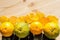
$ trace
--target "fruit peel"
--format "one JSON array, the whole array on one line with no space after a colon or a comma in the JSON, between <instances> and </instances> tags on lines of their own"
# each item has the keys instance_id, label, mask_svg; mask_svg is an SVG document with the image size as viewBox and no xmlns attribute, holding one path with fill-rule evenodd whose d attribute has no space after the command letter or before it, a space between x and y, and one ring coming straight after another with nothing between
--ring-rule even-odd
<instances>
[{"instance_id":1,"label":"fruit peel","mask_svg":"<svg viewBox=\"0 0 60 40\"><path fill-rule=\"evenodd\" d=\"M55 39L59 34L59 29L60 31L58 24L54 22L51 22L47 23L43 29L44 33L47 37L51 39Z\"/></svg>"},{"instance_id":2,"label":"fruit peel","mask_svg":"<svg viewBox=\"0 0 60 40\"><path fill-rule=\"evenodd\" d=\"M29 34L29 27L27 23L23 22L20 22L16 23L14 32L16 35L17 36L20 38L24 38L28 36Z\"/></svg>"},{"instance_id":3,"label":"fruit peel","mask_svg":"<svg viewBox=\"0 0 60 40\"><path fill-rule=\"evenodd\" d=\"M13 33L14 29L14 25L12 23L8 22L5 22L1 24L0 30L1 32L4 37L10 37Z\"/></svg>"}]
</instances>

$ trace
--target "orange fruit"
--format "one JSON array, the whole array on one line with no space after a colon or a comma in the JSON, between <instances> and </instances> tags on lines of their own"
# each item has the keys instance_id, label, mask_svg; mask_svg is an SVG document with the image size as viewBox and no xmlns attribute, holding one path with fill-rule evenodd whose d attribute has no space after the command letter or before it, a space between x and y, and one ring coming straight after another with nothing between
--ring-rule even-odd
<instances>
[{"instance_id":1,"label":"orange fruit","mask_svg":"<svg viewBox=\"0 0 60 40\"><path fill-rule=\"evenodd\" d=\"M31 23L32 21L27 14L24 18L24 19L26 23Z\"/></svg>"},{"instance_id":2,"label":"orange fruit","mask_svg":"<svg viewBox=\"0 0 60 40\"><path fill-rule=\"evenodd\" d=\"M32 13L33 11L35 15L41 18L45 17L45 14L42 12L38 10L33 10Z\"/></svg>"},{"instance_id":3,"label":"orange fruit","mask_svg":"<svg viewBox=\"0 0 60 40\"><path fill-rule=\"evenodd\" d=\"M30 12L27 16L30 18L33 18L31 17L36 16L34 15L35 13L34 12Z\"/></svg>"},{"instance_id":4,"label":"orange fruit","mask_svg":"<svg viewBox=\"0 0 60 40\"><path fill-rule=\"evenodd\" d=\"M5 22L1 24L0 29L1 32L4 37L9 37L13 34L14 28L13 24L9 22Z\"/></svg>"},{"instance_id":5,"label":"orange fruit","mask_svg":"<svg viewBox=\"0 0 60 40\"><path fill-rule=\"evenodd\" d=\"M38 21L39 20L39 16L38 15L37 16L35 12L32 17L29 18L33 21L31 22Z\"/></svg>"},{"instance_id":6,"label":"orange fruit","mask_svg":"<svg viewBox=\"0 0 60 40\"><path fill-rule=\"evenodd\" d=\"M44 25L49 22L51 21L47 18L45 16L43 19L42 17L39 21Z\"/></svg>"},{"instance_id":7,"label":"orange fruit","mask_svg":"<svg viewBox=\"0 0 60 40\"><path fill-rule=\"evenodd\" d=\"M8 18L5 16L1 16L0 18L0 22L3 22L1 23L8 21Z\"/></svg>"},{"instance_id":8,"label":"orange fruit","mask_svg":"<svg viewBox=\"0 0 60 40\"><path fill-rule=\"evenodd\" d=\"M52 16L50 15L46 17L51 21L58 23L58 18L56 16Z\"/></svg>"},{"instance_id":9,"label":"orange fruit","mask_svg":"<svg viewBox=\"0 0 60 40\"><path fill-rule=\"evenodd\" d=\"M35 16L31 18L32 22L40 20L39 19L39 17L37 16Z\"/></svg>"},{"instance_id":10,"label":"orange fruit","mask_svg":"<svg viewBox=\"0 0 60 40\"><path fill-rule=\"evenodd\" d=\"M27 22L30 23L34 21L38 21L39 20L38 15L37 17L35 12L30 12L27 16L26 14L26 18L25 16Z\"/></svg>"},{"instance_id":11,"label":"orange fruit","mask_svg":"<svg viewBox=\"0 0 60 40\"><path fill-rule=\"evenodd\" d=\"M12 22L10 23L15 24L17 19L17 17L16 16L12 16L9 18L9 22Z\"/></svg>"},{"instance_id":12,"label":"orange fruit","mask_svg":"<svg viewBox=\"0 0 60 40\"><path fill-rule=\"evenodd\" d=\"M35 22L33 21L38 21L42 18L46 16L41 12L37 11L33 11L31 12L27 15L25 17L25 21L28 23Z\"/></svg>"},{"instance_id":13,"label":"orange fruit","mask_svg":"<svg viewBox=\"0 0 60 40\"><path fill-rule=\"evenodd\" d=\"M35 12L34 10L32 14L34 15L31 17L32 22L33 21L37 21L42 18L45 17L44 13L41 12L37 10Z\"/></svg>"},{"instance_id":14,"label":"orange fruit","mask_svg":"<svg viewBox=\"0 0 60 40\"><path fill-rule=\"evenodd\" d=\"M33 35L38 35L42 33L42 24L41 23L36 21L37 22L32 22L30 25L30 30Z\"/></svg>"},{"instance_id":15,"label":"orange fruit","mask_svg":"<svg viewBox=\"0 0 60 40\"><path fill-rule=\"evenodd\" d=\"M40 18L46 17L44 16L46 15L42 12L37 10L35 12L37 17L38 16Z\"/></svg>"},{"instance_id":16,"label":"orange fruit","mask_svg":"<svg viewBox=\"0 0 60 40\"><path fill-rule=\"evenodd\" d=\"M17 22L25 22L24 17L25 16L21 16L17 18Z\"/></svg>"},{"instance_id":17,"label":"orange fruit","mask_svg":"<svg viewBox=\"0 0 60 40\"><path fill-rule=\"evenodd\" d=\"M55 39L59 34L60 29L59 28L58 24L55 22L50 22L46 24L45 25L43 29L45 36L49 38L50 39Z\"/></svg>"}]
</instances>

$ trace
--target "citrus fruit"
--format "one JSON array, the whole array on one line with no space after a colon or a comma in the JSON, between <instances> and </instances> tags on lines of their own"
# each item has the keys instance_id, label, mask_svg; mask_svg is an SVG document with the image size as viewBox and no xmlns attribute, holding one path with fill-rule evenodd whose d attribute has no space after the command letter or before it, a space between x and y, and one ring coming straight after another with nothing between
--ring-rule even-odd
<instances>
[{"instance_id":1,"label":"citrus fruit","mask_svg":"<svg viewBox=\"0 0 60 40\"><path fill-rule=\"evenodd\" d=\"M0 27L0 31L1 31L3 36L6 37L10 37L13 33L14 29L14 25L13 27L12 23L8 22L3 22L5 23L2 23Z\"/></svg>"},{"instance_id":2,"label":"citrus fruit","mask_svg":"<svg viewBox=\"0 0 60 40\"><path fill-rule=\"evenodd\" d=\"M15 24L17 19L17 17L16 16L12 16L9 18L9 22L12 22L10 23Z\"/></svg>"},{"instance_id":3,"label":"citrus fruit","mask_svg":"<svg viewBox=\"0 0 60 40\"><path fill-rule=\"evenodd\" d=\"M28 36L29 34L29 27L27 23L23 22L17 22L15 26L15 28L14 33L15 33L17 37L22 38L24 38Z\"/></svg>"},{"instance_id":4,"label":"citrus fruit","mask_svg":"<svg viewBox=\"0 0 60 40\"><path fill-rule=\"evenodd\" d=\"M44 17L39 20L42 24L42 25L46 25L45 24L51 21L50 20L48 18Z\"/></svg>"},{"instance_id":5,"label":"citrus fruit","mask_svg":"<svg viewBox=\"0 0 60 40\"><path fill-rule=\"evenodd\" d=\"M32 22L30 25L30 30L33 35L38 35L42 33L42 24L40 22L36 21L37 22Z\"/></svg>"},{"instance_id":6,"label":"citrus fruit","mask_svg":"<svg viewBox=\"0 0 60 40\"><path fill-rule=\"evenodd\" d=\"M46 17L50 19L48 20L58 23L58 18L56 16L52 16L50 15Z\"/></svg>"},{"instance_id":7,"label":"citrus fruit","mask_svg":"<svg viewBox=\"0 0 60 40\"><path fill-rule=\"evenodd\" d=\"M32 21L28 15L27 14L24 18L25 22L30 24Z\"/></svg>"},{"instance_id":8,"label":"citrus fruit","mask_svg":"<svg viewBox=\"0 0 60 40\"><path fill-rule=\"evenodd\" d=\"M17 22L25 22L24 17L25 16L21 16L17 18Z\"/></svg>"},{"instance_id":9,"label":"citrus fruit","mask_svg":"<svg viewBox=\"0 0 60 40\"><path fill-rule=\"evenodd\" d=\"M43 29L44 30L44 34L49 38L51 39L55 39L59 34L59 29L60 31L58 24L54 22L50 22L46 24Z\"/></svg>"},{"instance_id":10,"label":"citrus fruit","mask_svg":"<svg viewBox=\"0 0 60 40\"><path fill-rule=\"evenodd\" d=\"M5 16L1 16L0 19L1 24L2 23L8 21L8 18Z\"/></svg>"}]
</instances>

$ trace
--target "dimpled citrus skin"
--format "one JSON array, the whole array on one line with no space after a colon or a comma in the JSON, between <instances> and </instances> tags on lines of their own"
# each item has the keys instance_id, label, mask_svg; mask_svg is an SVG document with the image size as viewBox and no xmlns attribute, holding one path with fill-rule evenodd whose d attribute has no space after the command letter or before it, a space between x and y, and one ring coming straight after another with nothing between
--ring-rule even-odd
<instances>
[{"instance_id":1,"label":"dimpled citrus skin","mask_svg":"<svg viewBox=\"0 0 60 40\"><path fill-rule=\"evenodd\" d=\"M19 16L16 20L16 22L25 22L24 17L25 16Z\"/></svg>"},{"instance_id":2,"label":"dimpled citrus skin","mask_svg":"<svg viewBox=\"0 0 60 40\"><path fill-rule=\"evenodd\" d=\"M9 17L9 22L11 22L14 26L17 20L17 17L16 16L13 16Z\"/></svg>"},{"instance_id":3,"label":"dimpled citrus skin","mask_svg":"<svg viewBox=\"0 0 60 40\"><path fill-rule=\"evenodd\" d=\"M29 27L27 23L23 22L17 22L15 26L15 28L14 33L15 33L17 37L22 38L24 38L28 36L29 34Z\"/></svg>"},{"instance_id":4,"label":"dimpled citrus skin","mask_svg":"<svg viewBox=\"0 0 60 40\"><path fill-rule=\"evenodd\" d=\"M25 21L30 24L31 23L35 21L40 21L42 17L43 19L45 17L44 13L41 12L37 10L35 11L33 11L26 15L25 17Z\"/></svg>"},{"instance_id":5,"label":"dimpled citrus skin","mask_svg":"<svg viewBox=\"0 0 60 40\"><path fill-rule=\"evenodd\" d=\"M50 15L46 17L51 21L58 23L58 18L55 16Z\"/></svg>"},{"instance_id":6,"label":"dimpled citrus skin","mask_svg":"<svg viewBox=\"0 0 60 40\"><path fill-rule=\"evenodd\" d=\"M43 25L44 25L49 22L51 21L46 17L44 17L39 20L42 24Z\"/></svg>"},{"instance_id":7,"label":"dimpled citrus skin","mask_svg":"<svg viewBox=\"0 0 60 40\"><path fill-rule=\"evenodd\" d=\"M0 19L1 24L2 23L8 21L8 18L5 16L1 16Z\"/></svg>"},{"instance_id":8,"label":"dimpled citrus skin","mask_svg":"<svg viewBox=\"0 0 60 40\"><path fill-rule=\"evenodd\" d=\"M30 25L30 30L33 35L38 35L42 33L42 24L39 22L32 22Z\"/></svg>"},{"instance_id":9,"label":"dimpled citrus skin","mask_svg":"<svg viewBox=\"0 0 60 40\"><path fill-rule=\"evenodd\" d=\"M0 27L0 31L1 31L3 36L6 37L10 37L12 34L14 30L14 26L9 22L6 22L2 23Z\"/></svg>"},{"instance_id":10,"label":"dimpled citrus skin","mask_svg":"<svg viewBox=\"0 0 60 40\"><path fill-rule=\"evenodd\" d=\"M53 22L50 22L46 24L43 29L44 33L47 37L51 39L55 39L59 34L59 27L57 23Z\"/></svg>"}]
</instances>

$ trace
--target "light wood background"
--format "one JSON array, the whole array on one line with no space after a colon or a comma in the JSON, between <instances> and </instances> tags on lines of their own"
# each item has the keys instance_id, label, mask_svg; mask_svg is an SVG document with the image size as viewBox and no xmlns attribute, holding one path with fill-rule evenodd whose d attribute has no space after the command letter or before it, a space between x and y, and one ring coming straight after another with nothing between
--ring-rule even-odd
<instances>
[{"instance_id":1,"label":"light wood background","mask_svg":"<svg viewBox=\"0 0 60 40\"><path fill-rule=\"evenodd\" d=\"M58 17L60 20L60 0L0 0L0 16L4 16L3 15L7 16L7 17L15 15L13 16L19 16L24 15L28 13L32 10L36 10L35 9L39 10L43 12L47 15L54 15ZM59 35L56 40L60 40L60 39ZM60 21L59 19L59 23L60 25Z\"/></svg>"}]
</instances>

